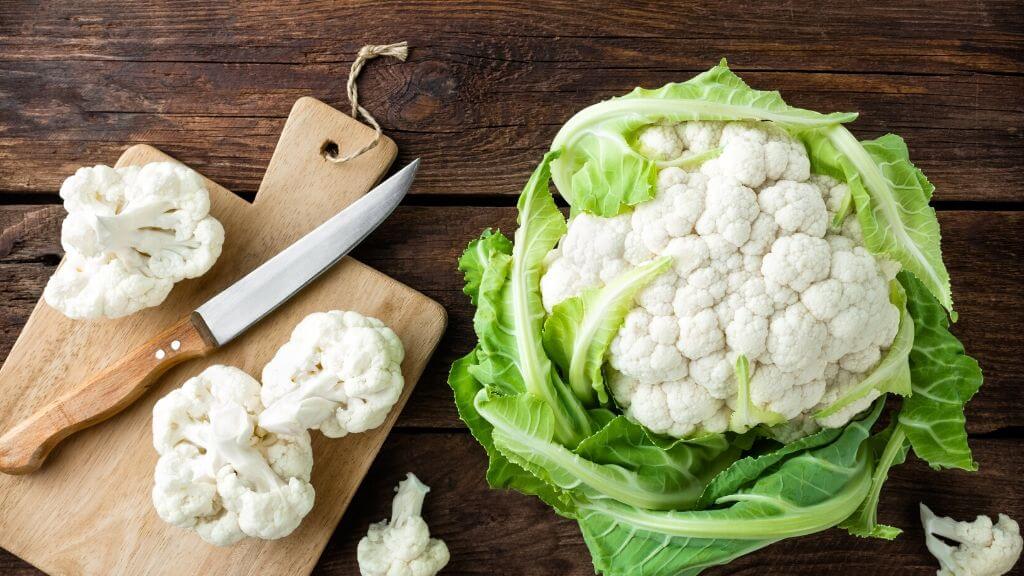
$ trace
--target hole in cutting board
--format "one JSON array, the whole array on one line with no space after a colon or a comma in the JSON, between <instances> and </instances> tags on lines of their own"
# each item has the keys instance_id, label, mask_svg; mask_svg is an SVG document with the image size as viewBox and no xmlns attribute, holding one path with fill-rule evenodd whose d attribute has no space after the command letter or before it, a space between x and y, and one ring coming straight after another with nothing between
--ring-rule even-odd
<instances>
[{"instance_id":1,"label":"hole in cutting board","mask_svg":"<svg viewBox=\"0 0 1024 576\"><path fill-rule=\"evenodd\" d=\"M339 154L340 149L338 144L332 140L326 140L322 145L320 151L321 155L329 159L337 159Z\"/></svg>"}]
</instances>

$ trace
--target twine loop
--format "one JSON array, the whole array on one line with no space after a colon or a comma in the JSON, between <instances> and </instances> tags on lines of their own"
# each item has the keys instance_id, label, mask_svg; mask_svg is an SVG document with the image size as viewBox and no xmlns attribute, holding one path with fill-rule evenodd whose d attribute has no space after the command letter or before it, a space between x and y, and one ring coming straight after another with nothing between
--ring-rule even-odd
<instances>
[{"instance_id":1,"label":"twine loop","mask_svg":"<svg viewBox=\"0 0 1024 576\"><path fill-rule=\"evenodd\" d=\"M366 45L360 48L356 58L351 67L347 82L347 95L351 105L351 114L353 118L362 117L375 129L373 140L358 150L343 157L333 156L325 156L334 163L343 163L358 157L377 146L383 131L379 124L371 114L363 107L359 105L357 83L358 76L367 62L381 56L392 57L404 62L408 55L408 43L403 41L398 43L383 45Z\"/></svg>"}]
</instances>

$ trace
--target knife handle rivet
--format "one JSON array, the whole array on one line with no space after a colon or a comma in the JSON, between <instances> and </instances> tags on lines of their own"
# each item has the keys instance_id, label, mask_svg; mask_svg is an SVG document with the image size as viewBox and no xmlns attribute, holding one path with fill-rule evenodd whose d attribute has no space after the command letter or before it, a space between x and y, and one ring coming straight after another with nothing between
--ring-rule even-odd
<instances>
[{"instance_id":1,"label":"knife handle rivet","mask_svg":"<svg viewBox=\"0 0 1024 576\"><path fill-rule=\"evenodd\" d=\"M155 354L156 359L161 360L165 358L166 354L166 352L162 349L158 349Z\"/></svg>"},{"instance_id":2,"label":"knife handle rivet","mask_svg":"<svg viewBox=\"0 0 1024 576\"><path fill-rule=\"evenodd\" d=\"M173 351L177 351L181 348L181 344L179 340L175 340L170 343L170 347Z\"/></svg>"}]
</instances>

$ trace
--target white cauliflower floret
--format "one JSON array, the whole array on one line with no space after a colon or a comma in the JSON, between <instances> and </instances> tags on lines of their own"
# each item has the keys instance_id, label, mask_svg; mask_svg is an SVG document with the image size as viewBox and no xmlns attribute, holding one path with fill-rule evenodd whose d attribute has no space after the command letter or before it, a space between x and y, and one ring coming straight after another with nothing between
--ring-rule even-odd
<instances>
[{"instance_id":1,"label":"white cauliflower floret","mask_svg":"<svg viewBox=\"0 0 1024 576\"><path fill-rule=\"evenodd\" d=\"M671 193L658 195L652 200L639 205L634 211L625 227L627 234L624 248L625 258L634 264L648 260L654 254L662 251L675 239L691 234L694 226L704 210L704 200L706 193L706 182L703 176L698 173L687 173L677 168L668 168L662 171L660 179ZM585 231L596 235L591 241L595 241L608 232L601 227L593 227ZM563 247L569 240L569 234L562 243Z\"/></svg>"},{"instance_id":2,"label":"white cauliflower floret","mask_svg":"<svg viewBox=\"0 0 1024 576\"><path fill-rule=\"evenodd\" d=\"M827 227L827 216L822 198L818 189L809 184L790 181L781 181L765 189L758 194L759 206L763 213L773 216L775 223L783 230L789 233L802 232L811 236L824 237Z\"/></svg>"},{"instance_id":3,"label":"white cauliflower floret","mask_svg":"<svg viewBox=\"0 0 1024 576\"><path fill-rule=\"evenodd\" d=\"M260 427L270 431L291 434L317 428L328 437L335 438L372 429L382 424L401 394L404 386L401 364L404 358L404 349L397 335L379 320L350 311L331 311L311 314L294 327L290 341L283 345L263 370L262 402L267 406L259 418Z\"/></svg>"},{"instance_id":4,"label":"white cauliflower floret","mask_svg":"<svg viewBox=\"0 0 1024 576\"><path fill-rule=\"evenodd\" d=\"M801 143L773 125L761 122L734 122L724 125L718 144L724 149L719 157L706 163L702 170L705 174L731 178L749 187L759 187L767 181L784 180L804 181L809 177L810 163L804 147Z\"/></svg>"},{"instance_id":5,"label":"white cauliflower floret","mask_svg":"<svg viewBox=\"0 0 1024 576\"><path fill-rule=\"evenodd\" d=\"M72 319L117 318L161 303L177 281L205 274L219 257L224 239L223 226L209 214L209 196L202 178L189 168L171 161L115 169L103 165L81 168L63 183L60 193L68 214L62 225L61 243L67 255L64 263L52 276L44 292L46 302Z\"/></svg>"},{"instance_id":6,"label":"white cauliflower floret","mask_svg":"<svg viewBox=\"0 0 1024 576\"><path fill-rule=\"evenodd\" d=\"M819 373L824 369L825 363L821 353L824 344L829 334L825 325L813 317L802 303L798 302L773 315L771 320L767 342L767 350L773 364L783 371L803 374L807 372Z\"/></svg>"},{"instance_id":7,"label":"white cauliflower floret","mask_svg":"<svg viewBox=\"0 0 1024 576\"><path fill-rule=\"evenodd\" d=\"M648 127L641 131L638 137L638 146L642 154L654 160L671 160L681 156L684 150L684 145L672 126L654 125Z\"/></svg>"},{"instance_id":8,"label":"white cauliflower floret","mask_svg":"<svg viewBox=\"0 0 1024 576\"><path fill-rule=\"evenodd\" d=\"M712 309L705 309L692 316L684 316L679 319L679 337L677 346L682 353L691 360L707 356L721 349L724 343L725 337L718 323L718 317Z\"/></svg>"},{"instance_id":9,"label":"white cauliflower floret","mask_svg":"<svg viewBox=\"0 0 1024 576\"><path fill-rule=\"evenodd\" d=\"M682 437L698 431L721 432L726 429L728 417L723 411L724 402L713 397L703 388L688 379L650 384L643 383L620 373L612 372L609 383L610 389L627 416L643 424L656 433Z\"/></svg>"},{"instance_id":10,"label":"white cauliflower floret","mask_svg":"<svg viewBox=\"0 0 1024 576\"><path fill-rule=\"evenodd\" d=\"M762 274L767 281L780 286L790 288L797 293L801 293L814 283L827 277L831 266L831 256L828 244L825 240L800 233L789 236L782 236L775 241L770 252L764 256L762 264Z\"/></svg>"},{"instance_id":11,"label":"white cauliflower floret","mask_svg":"<svg viewBox=\"0 0 1024 576\"><path fill-rule=\"evenodd\" d=\"M717 147L722 134L723 122L699 121L691 121L675 125L676 133L685 147L693 154L701 154Z\"/></svg>"},{"instance_id":12,"label":"white cauliflower floret","mask_svg":"<svg viewBox=\"0 0 1024 576\"><path fill-rule=\"evenodd\" d=\"M610 219L602 219L583 212L572 219L570 229L559 245L547 258L548 272L541 281L542 300L549 312L555 303L579 294L586 287L609 281L627 269L629 265L624 258L624 248L626 235L629 229L629 215L623 215Z\"/></svg>"},{"instance_id":13,"label":"white cauliflower floret","mask_svg":"<svg viewBox=\"0 0 1024 576\"><path fill-rule=\"evenodd\" d=\"M722 149L720 156L705 163L701 171L711 179L725 182L732 181L747 187L753 188L761 186L767 177L767 171L764 145L767 141L767 133L755 123L732 122L724 126L719 142Z\"/></svg>"},{"instance_id":14,"label":"white cauliflower floret","mask_svg":"<svg viewBox=\"0 0 1024 576\"><path fill-rule=\"evenodd\" d=\"M711 397L722 400L726 400L735 396L737 385L734 375L735 354L728 355L724 352L717 352L710 355L691 361L689 365L691 379L705 390Z\"/></svg>"},{"instance_id":15,"label":"white cauliflower floret","mask_svg":"<svg viewBox=\"0 0 1024 576\"><path fill-rule=\"evenodd\" d=\"M153 410L153 444L160 456L156 468L152 497L155 508L162 519L177 526L194 529L202 539L216 545L230 545L247 536L265 539L281 538L293 532L312 507L315 496L309 481L312 465L312 451L308 434L304 431L295 435L268 434L256 427L256 420L262 408L259 383L243 371L227 366L216 365L208 368L157 402Z\"/></svg>"},{"instance_id":16,"label":"white cauliflower floret","mask_svg":"<svg viewBox=\"0 0 1024 576\"><path fill-rule=\"evenodd\" d=\"M1000 576L1010 572L1020 557L1024 545L1017 522L1004 514L999 514L997 523L993 523L990 517L979 515L974 522L958 521L948 517L937 517L923 502L920 506L921 520L925 533L927 549L941 564L936 576ZM956 542L959 546L949 545L939 537Z\"/></svg>"},{"instance_id":17,"label":"white cauliflower floret","mask_svg":"<svg viewBox=\"0 0 1024 576\"><path fill-rule=\"evenodd\" d=\"M708 180L704 211L696 224L696 229L699 234L706 237L717 233L734 246L739 247L746 243L750 237L752 223L756 218L759 211L756 194L749 187L719 178Z\"/></svg>"},{"instance_id":18,"label":"white cauliflower floret","mask_svg":"<svg viewBox=\"0 0 1024 576\"><path fill-rule=\"evenodd\" d=\"M876 367L899 329L900 311L891 303L889 285L900 265L867 252L856 216L846 218L838 231L829 229L830 221L850 193L847 185L827 176L810 174L810 163L802 142L766 122L684 122L673 126L659 125L639 131L651 158L692 155L720 147L719 155L697 167L666 167L659 171L655 198L614 219L579 214L570 222L566 236L552 253L540 285L546 309L588 287L601 287L617 275L662 256L671 256L674 266L641 290L609 348L608 363L616 376L609 381L616 401L630 417L656 431L678 436L727 428L739 394L735 372L740 355L749 362L751 406L744 405L744 418L802 420L807 427L819 425L811 415L848 391ZM879 395L875 391L819 423L828 426L842 426ZM744 429L759 422L742 422Z\"/></svg>"},{"instance_id":19,"label":"white cauliflower floret","mask_svg":"<svg viewBox=\"0 0 1024 576\"><path fill-rule=\"evenodd\" d=\"M757 367L750 380L750 397L754 404L780 415L789 420L814 407L818 402L824 392L826 383L822 377L805 381L781 370L778 366L768 364Z\"/></svg>"},{"instance_id":20,"label":"white cauliflower floret","mask_svg":"<svg viewBox=\"0 0 1024 576\"><path fill-rule=\"evenodd\" d=\"M652 379L667 378L675 379L684 377L687 372L687 361L675 345L678 338L679 328L678 323L673 316L653 316L645 310L641 308L632 310L627 314L623 326L611 344L610 365L624 374L647 381Z\"/></svg>"},{"instance_id":21,"label":"white cauliflower floret","mask_svg":"<svg viewBox=\"0 0 1024 576\"><path fill-rule=\"evenodd\" d=\"M424 498L430 489L412 473L408 473L406 479L400 482L393 502L390 523L386 520L370 525L367 535L360 540L357 549L357 558L361 576L434 576L448 563L450 556L447 546L442 540L430 537L430 530L421 515Z\"/></svg>"}]
</instances>

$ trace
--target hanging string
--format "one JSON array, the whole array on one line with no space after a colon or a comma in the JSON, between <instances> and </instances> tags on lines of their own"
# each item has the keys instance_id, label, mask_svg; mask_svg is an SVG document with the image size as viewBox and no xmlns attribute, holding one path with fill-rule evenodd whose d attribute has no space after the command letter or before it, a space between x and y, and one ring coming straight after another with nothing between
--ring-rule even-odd
<instances>
[{"instance_id":1,"label":"hanging string","mask_svg":"<svg viewBox=\"0 0 1024 576\"><path fill-rule=\"evenodd\" d=\"M351 114L354 119L361 115L376 131L373 140L358 150L343 157L326 155L330 161L337 163L343 163L358 157L376 146L379 142L382 132L380 125L370 113L363 107L359 105L357 85L357 79L362 69L367 62L380 56L392 57L404 62L408 55L408 43L403 41L398 43L383 45L365 45L359 51L356 59L353 63L347 81L347 95L352 107Z\"/></svg>"}]
</instances>

